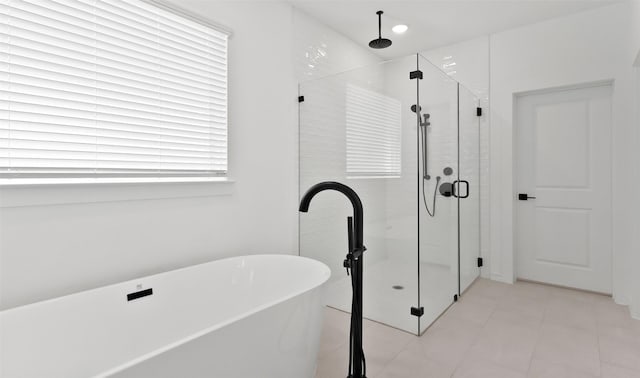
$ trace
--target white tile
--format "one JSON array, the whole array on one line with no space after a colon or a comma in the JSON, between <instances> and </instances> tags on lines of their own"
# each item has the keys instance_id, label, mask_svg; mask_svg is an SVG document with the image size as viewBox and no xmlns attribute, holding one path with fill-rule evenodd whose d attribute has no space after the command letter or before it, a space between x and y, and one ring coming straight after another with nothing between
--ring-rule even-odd
<instances>
[{"instance_id":1,"label":"white tile","mask_svg":"<svg viewBox=\"0 0 640 378\"><path fill-rule=\"evenodd\" d=\"M597 332L597 324L595 312L595 305L591 302L575 297L553 297L548 300L545 314L544 323L562 325L575 328L582 330L593 332Z\"/></svg>"},{"instance_id":2,"label":"white tile","mask_svg":"<svg viewBox=\"0 0 640 378\"><path fill-rule=\"evenodd\" d=\"M319 358L323 357L349 342L348 336L350 320L350 314L327 307L326 306L324 314L323 327L319 350Z\"/></svg>"},{"instance_id":3,"label":"white tile","mask_svg":"<svg viewBox=\"0 0 640 378\"><path fill-rule=\"evenodd\" d=\"M504 297L509 290L511 285L499 282L481 278L479 278L474 282L472 286L467 289L463 296L471 296L475 297L480 296L485 297L490 299L499 300Z\"/></svg>"},{"instance_id":4,"label":"white tile","mask_svg":"<svg viewBox=\"0 0 640 378\"><path fill-rule=\"evenodd\" d=\"M480 358L468 358L456 369L452 377L457 378L524 378L526 377L525 373L514 370Z\"/></svg>"},{"instance_id":5,"label":"white tile","mask_svg":"<svg viewBox=\"0 0 640 378\"><path fill-rule=\"evenodd\" d=\"M454 367L440 362L437 362L423 356L420 346L417 341L414 341L386 366L381 373L371 378L450 378L454 370Z\"/></svg>"},{"instance_id":6,"label":"white tile","mask_svg":"<svg viewBox=\"0 0 640 378\"><path fill-rule=\"evenodd\" d=\"M640 370L632 370L627 368L611 365L603 362L602 367L602 378L640 378Z\"/></svg>"},{"instance_id":7,"label":"white tile","mask_svg":"<svg viewBox=\"0 0 640 378\"><path fill-rule=\"evenodd\" d=\"M534 358L531 362L531 366L527 375L528 378L595 378L600 377L597 375L592 375L578 370L572 369L564 365L538 359Z\"/></svg>"},{"instance_id":8,"label":"white tile","mask_svg":"<svg viewBox=\"0 0 640 378\"><path fill-rule=\"evenodd\" d=\"M471 322L481 326L485 324L495 309L497 305L496 301L483 296L475 296L471 294L462 297L448 309L444 316L451 318L453 317Z\"/></svg>"},{"instance_id":9,"label":"white tile","mask_svg":"<svg viewBox=\"0 0 640 378\"><path fill-rule=\"evenodd\" d=\"M519 282L511 286L480 280L420 338L375 322L365 321L364 326L365 349L369 378L446 377L518 378L526 376L533 378L640 378L640 321L631 319L627 307L616 305L609 297L579 291L529 283ZM346 376L348 360L348 335L349 315L335 310L326 312L317 378L333 378Z\"/></svg>"},{"instance_id":10,"label":"white tile","mask_svg":"<svg viewBox=\"0 0 640 378\"><path fill-rule=\"evenodd\" d=\"M541 303L550 297L551 288L549 286L523 281L518 281L513 284L508 294L511 296L516 296L528 298L536 300Z\"/></svg>"},{"instance_id":11,"label":"white tile","mask_svg":"<svg viewBox=\"0 0 640 378\"><path fill-rule=\"evenodd\" d=\"M445 316L437 321L418 341L424 357L448 365L457 366L459 362L463 359L465 353L475 341L480 332L482 327L476 323L453 317L449 317Z\"/></svg>"},{"instance_id":12,"label":"white tile","mask_svg":"<svg viewBox=\"0 0 640 378\"><path fill-rule=\"evenodd\" d=\"M465 358L473 357L496 363L506 367L526 373L537 342L539 327L524 326L503 320L491 318L482 331Z\"/></svg>"},{"instance_id":13,"label":"white tile","mask_svg":"<svg viewBox=\"0 0 640 378\"><path fill-rule=\"evenodd\" d=\"M545 316L547 301L525 296L521 296L509 295L497 303L497 307L492 316L495 317L502 317L513 321L523 323L520 325L540 325Z\"/></svg>"},{"instance_id":14,"label":"white tile","mask_svg":"<svg viewBox=\"0 0 640 378\"><path fill-rule=\"evenodd\" d=\"M547 324L543 324L535 350L534 357L541 360L562 365L570 369L576 370L596 376L600 375L600 366L597 334L566 326Z\"/></svg>"},{"instance_id":15,"label":"white tile","mask_svg":"<svg viewBox=\"0 0 640 378\"><path fill-rule=\"evenodd\" d=\"M631 317L628 307L616 304L610 297L605 300L597 301L595 307L595 311L597 322L599 327L608 326L612 326L626 328L632 328L633 322L634 321Z\"/></svg>"},{"instance_id":16,"label":"white tile","mask_svg":"<svg viewBox=\"0 0 640 378\"><path fill-rule=\"evenodd\" d=\"M408 333L374 322L367 321L364 325L363 334L363 348L365 353L368 375L372 376L379 372L401 352L410 342L415 341L417 337Z\"/></svg>"},{"instance_id":17,"label":"white tile","mask_svg":"<svg viewBox=\"0 0 640 378\"><path fill-rule=\"evenodd\" d=\"M347 376L349 359L348 354L349 349L348 345L345 345L318 359L316 374L316 378L326 378L345 377Z\"/></svg>"},{"instance_id":18,"label":"white tile","mask_svg":"<svg viewBox=\"0 0 640 378\"><path fill-rule=\"evenodd\" d=\"M573 289L567 288L563 288L550 286L549 289L550 296L551 298L576 300L591 304L606 297L605 295L594 293Z\"/></svg>"},{"instance_id":19,"label":"white tile","mask_svg":"<svg viewBox=\"0 0 640 378\"><path fill-rule=\"evenodd\" d=\"M640 371L640 336L631 330L619 328L619 334L608 333L599 335L600 354L602 361L612 364Z\"/></svg>"}]
</instances>

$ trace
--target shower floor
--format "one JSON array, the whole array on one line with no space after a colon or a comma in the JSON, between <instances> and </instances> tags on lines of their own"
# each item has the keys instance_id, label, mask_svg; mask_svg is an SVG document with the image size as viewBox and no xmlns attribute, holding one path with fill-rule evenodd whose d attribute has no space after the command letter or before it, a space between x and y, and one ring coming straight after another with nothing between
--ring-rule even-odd
<instances>
[{"instance_id":1,"label":"shower floor","mask_svg":"<svg viewBox=\"0 0 640 378\"><path fill-rule=\"evenodd\" d=\"M410 308L418 305L418 270L416 264L405 260L397 259L385 259L365 266L363 280L363 314L365 318L375 321L416 334L424 331L453 301L453 297L457 290L457 272L448 266L429 263L420 263L420 305L424 307L424 314L420 319L420 330L418 323L418 317L410 315ZM328 290L327 305L350 313L352 293L350 277L343 271L343 277L328 284Z\"/></svg>"}]
</instances>

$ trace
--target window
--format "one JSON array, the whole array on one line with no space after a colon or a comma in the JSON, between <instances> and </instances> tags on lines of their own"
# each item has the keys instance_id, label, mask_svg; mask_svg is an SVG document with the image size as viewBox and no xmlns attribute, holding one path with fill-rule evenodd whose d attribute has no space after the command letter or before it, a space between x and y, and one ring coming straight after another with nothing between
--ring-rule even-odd
<instances>
[{"instance_id":1,"label":"window","mask_svg":"<svg viewBox=\"0 0 640 378\"><path fill-rule=\"evenodd\" d=\"M42 1L4 0L0 7L0 178L202 177L225 176L227 168L227 33L141 0Z\"/></svg>"},{"instance_id":2,"label":"window","mask_svg":"<svg viewBox=\"0 0 640 378\"><path fill-rule=\"evenodd\" d=\"M347 177L386 177L399 176L401 172L401 102L395 99L348 83L346 94L346 125Z\"/></svg>"}]
</instances>

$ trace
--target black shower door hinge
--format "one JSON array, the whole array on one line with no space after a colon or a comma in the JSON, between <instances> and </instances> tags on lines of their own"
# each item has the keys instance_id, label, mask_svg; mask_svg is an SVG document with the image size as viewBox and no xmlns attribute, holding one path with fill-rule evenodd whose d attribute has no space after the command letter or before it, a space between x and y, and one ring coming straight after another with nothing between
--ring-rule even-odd
<instances>
[{"instance_id":1,"label":"black shower door hinge","mask_svg":"<svg viewBox=\"0 0 640 378\"><path fill-rule=\"evenodd\" d=\"M411 307L411 315L415 316L420 317L424 315L424 307Z\"/></svg>"},{"instance_id":2,"label":"black shower door hinge","mask_svg":"<svg viewBox=\"0 0 640 378\"><path fill-rule=\"evenodd\" d=\"M304 102L305 99L304 96L298 96L298 101L299 103Z\"/></svg>"},{"instance_id":3,"label":"black shower door hinge","mask_svg":"<svg viewBox=\"0 0 640 378\"><path fill-rule=\"evenodd\" d=\"M482 109L481 107L477 107L476 110L476 115L479 117L483 116L482 115Z\"/></svg>"},{"instance_id":4,"label":"black shower door hinge","mask_svg":"<svg viewBox=\"0 0 640 378\"><path fill-rule=\"evenodd\" d=\"M482 257L478 257L477 260L477 267L482 267L483 265L483 259Z\"/></svg>"},{"instance_id":5,"label":"black shower door hinge","mask_svg":"<svg viewBox=\"0 0 640 378\"><path fill-rule=\"evenodd\" d=\"M411 71L410 74L410 79L416 79L414 78L423 79L423 72L419 70L415 70L417 71Z\"/></svg>"}]
</instances>

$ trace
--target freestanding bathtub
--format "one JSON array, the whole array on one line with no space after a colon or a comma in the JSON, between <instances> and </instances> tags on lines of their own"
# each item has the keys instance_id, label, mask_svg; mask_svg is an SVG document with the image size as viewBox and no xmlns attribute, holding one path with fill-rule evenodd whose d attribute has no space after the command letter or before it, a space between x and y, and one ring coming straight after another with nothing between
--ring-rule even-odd
<instances>
[{"instance_id":1,"label":"freestanding bathtub","mask_svg":"<svg viewBox=\"0 0 640 378\"><path fill-rule=\"evenodd\" d=\"M319 261L288 255L256 255L223 259L15 308L0 312L0 378L70 378L81 377L194 378L199 377L240 378L312 378L314 374L322 320L323 286L330 276L330 269Z\"/></svg>"}]
</instances>

